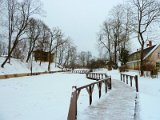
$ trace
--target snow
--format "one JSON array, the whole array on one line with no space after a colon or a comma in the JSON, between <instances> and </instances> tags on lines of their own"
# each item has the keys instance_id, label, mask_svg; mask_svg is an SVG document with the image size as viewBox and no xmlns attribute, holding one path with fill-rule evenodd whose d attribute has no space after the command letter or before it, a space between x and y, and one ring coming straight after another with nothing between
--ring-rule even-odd
<instances>
[{"instance_id":1,"label":"snow","mask_svg":"<svg viewBox=\"0 0 160 120\"><path fill-rule=\"evenodd\" d=\"M69 105L72 89L72 85L75 85L80 86L89 83L91 83L91 81L85 80L85 75L69 74L59 73L55 73L57 74L42 75L38 76L26 77L18 78L14 78L6 80L1 80L0 83L0 97L1 95L0 104L0 119L3 120L45 120L43 119L50 120L62 120L67 118L68 111L69 109Z\"/></svg>"},{"instance_id":2,"label":"snow","mask_svg":"<svg viewBox=\"0 0 160 120\"><path fill-rule=\"evenodd\" d=\"M21 73L28 73L32 72L30 70L31 63L25 63L21 61L18 59L16 59L12 58L11 61L10 65L8 62L4 67L5 68L1 68L0 66L0 75L10 74ZM35 72L43 72L48 71L48 62L42 62L41 66L39 63L40 62L36 62L34 60L32 64L33 68L32 71ZM52 63L51 66L51 71L56 71L61 69L57 68L56 68L54 63ZM4 57L0 57L0 65L5 59Z\"/></svg>"},{"instance_id":3,"label":"snow","mask_svg":"<svg viewBox=\"0 0 160 120\"><path fill-rule=\"evenodd\" d=\"M145 77L141 77L139 76L139 72L135 71L130 71L132 72L127 72L124 74L129 74L135 76L133 75L138 75L139 81L139 91L140 91L137 95L138 99L137 100L137 115L136 120L160 120L160 114L159 110L160 106L159 102L160 100L160 79L158 75L158 78Z\"/></svg>"},{"instance_id":4,"label":"snow","mask_svg":"<svg viewBox=\"0 0 160 120\"><path fill-rule=\"evenodd\" d=\"M143 77L139 77L139 84L140 92L138 96L138 108L139 116L138 120L160 120L160 114L159 110L160 106L159 102L160 100L160 79L158 78L154 78L154 79L149 77L145 78Z\"/></svg>"},{"instance_id":5,"label":"snow","mask_svg":"<svg viewBox=\"0 0 160 120\"><path fill-rule=\"evenodd\" d=\"M72 86L77 86L77 87L88 84L95 81L86 79L84 74L60 73L55 73L53 74L49 74L34 76L26 77L12 78L4 80L0 80L0 116L0 120L56 120L66 120L68 113L70 103L70 99L72 90ZM124 120L133 120L133 112L134 105L132 101L135 97L135 94L137 95L136 106L136 113L135 120L160 120L160 114L159 110L160 106L159 102L160 100L160 74L158 78L144 77L140 77L139 72L135 71L130 71L125 73L133 76L138 74L139 84L139 93L135 93L135 92L135 88L132 88L120 81L120 74L118 70L109 71L105 69L99 69L94 72L105 73L113 79L113 89L106 94L102 91L102 97L100 100L98 97L98 89L99 88L95 87L95 93L93 97L93 104L89 107L88 99L88 95L87 90L81 91L78 101L78 118L81 120L97 120L100 116L104 120L120 120L114 117L119 116ZM30 72L29 67L30 65L19 61L13 58L11 64L7 64L4 69L0 68L0 74L26 73ZM42 63L41 67L38 63L34 62L34 71L38 72L43 71L47 71L48 63ZM126 86L122 88L125 91L119 91L118 88L122 86ZM116 98L120 99L123 103L116 102ZM52 64L52 70L59 70L53 66L55 65ZM0 64L4 59L2 56L0 59ZM122 99L117 97L126 97ZM125 95L122 94L126 91ZM101 105L103 107L97 107ZM125 107L125 109L122 108Z\"/></svg>"},{"instance_id":6,"label":"snow","mask_svg":"<svg viewBox=\"0 0 160 120\"><path fill-rule=\"evenodd\" d=\"M160 106L159 102L160 100L160 75L158 75L158 78L144 77L140 77L139 72L140 71L136 71L132 70L133 71L125 72L124 73L124 74L131 75L133 76L138 75L139 83L139 93L137 93L137 103L136 114L137 114L135 119L138 120L160 120L160 114L159 110ZM116 70L108 71L104 69L102 69L98 71L99 73L103 72L106 73L114 79L120 80L120 73Z\"/></svg>"},{"instance_id":7,"label":"snow","mask_svg":"<svg viewBox=\"0 0 160 120\"><path fill-rule=\"evenodd\" d=\"M136 94L135 89L130 87L126 85L120 81L119 81L112 79L112 86L113 86L111 91L109 91L109 94L108 94L99 101L97 101L97 103L90 106L82 112L78 113L78 120L134 120L134 116L135 100L134 102ZM124 88L125 86L125 90Z\"/></svg>"}]
</instances>

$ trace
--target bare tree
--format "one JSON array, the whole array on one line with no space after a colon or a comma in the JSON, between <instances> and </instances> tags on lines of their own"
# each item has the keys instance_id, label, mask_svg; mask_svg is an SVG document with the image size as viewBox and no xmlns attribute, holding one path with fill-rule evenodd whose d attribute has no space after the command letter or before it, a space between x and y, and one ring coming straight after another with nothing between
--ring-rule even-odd
<instances>
[{"instance_id":1,"label":"bare tree","mask_svg":"<svg viewBox=\"0 0 160 120\"><path fill-rule=\"evenodd\" d=\"M83 68L84 67L86 66L86 52L85 51L81 51L79 55L79 58L80 64Z\"/></svg>"},{"instance_id":2,"label":"bare tree","mask_svg":"<svg viewBox=\"0 0 160 120\"><path fill-rule=\"evenodd\" d=\"M51 56L51 54L55 53L54 54L55 56L57 48L65 43L66 42L62 40L63 35L60 29L58 28L53 28L51 32L50 33L51 38L50 36L49 49L49 55L50 53L49 57L48 70L49 71L50 71L50 67L51 61L50 62Z\"/></svg>"},{"instance_id":3,"label":"bare tree","mask_svg":"<svg viewBox=\"0 0 160 120\"><path fill-rule=\"evenodd\" d=\"M21 2L17 2L16 0L9 0L8 3L8 13L9 29L8 27L9 31L9 46L10 46L8 51L8 55L5 60L1 65L2 69L6 63L10 58L13 51L16 47L19 41L23 39L23 36L25 32L25 30L28 24L29 20L29 19L32 15L37 14L40 12L40 7L36 2L37 6L35 6L35 4L33 0L25 0ZM13 44L11 47L10 42L12 40L13 40ZM14 33L14 37L13 35Z\"/></svg>"},{"instance_id":4,"label":"bare tree","mask_svg":"<svg viewBox=\"0 0 160 120\"><path fill-rule=\"evenodd\" d=\"M13 49L12 57L15 57L13 58L24 60L26 53L25 54L27 46L26 41L19 41L14 50Z\"/></svg>"},{"instance_id":5,"label":"bare tree","mask_svg":"<svg viewBox=\"0 0 160 120\"><path fill-rule=\"evenodd\" d=\"M157 0L133 0L132 3L133 13L135 21L134 22L134 30L137 34L138 40L141 46L141 50L140 63L140 67L142 77L143 75L143 57L144 53L143 52L145 41L145 34L149 28L150 27L154 24L152 23L159 22L156 20L159 20L160 16L160 2Z\"/></svg>"},{"instance_id":6,"label":"bare tree","mask_svg":"<svg viewBox=\"0 0 160 120\"><path fill-rule=\"evenodd\" d=\"M2 15L3 14L2 11L3 11L3 7L5 6L3 5L3 0L0 0L0 28L1 28ZM1 33L0 36L1 36ZM0 29L1 30L1 29ZM0 31L1 32L1 31Z\"/></svg>"},{"instance_id":7,"label":"bare tree","mask_svg":"<svg viewBox=\"0 0 160 120\"><path fill-rule=\"evenodd\" d=\"M92 59L92 53L89 51L87 51L86 56L87 67L89 67L91 59Z\"/></svg>"},{"instance_id":8,"label":"bare tree","mask_svg":"<svg viewBox=\"0 0 160 120\"><path fill-rule=\"evenodd\" d=\"M65 46L64 58L63 67L67 68L65 67L72 67L70 68L74 69L76 61L77 54L76 53L76 48L71 41L71 39L69 38L66 39L67 41L65 45L66 47Z\"/></svg>"},{"instance_id":9,"label":"bare tree","mask_svg":"<svg viewBox=\"0 0 160 120\"><path fill-rule=\"evenodd\" d=\"M99 43L104 47L107 49L109 56L109 60L112 61L111 45L111 27L110 23L106 20L103 25L102 32L99 34L98 39Z\"/></svg>"},{"instance_id":10,"label":"bare tree","mask_svg":"<svg viewBox=\"0 0 160 120\"><path fill-rule=\"evenodd\" d=\"M10 63L10 54L9 54L11 50L11 48L12 36L13 36L16 24L17 19L16 21L15 17L16 19L16 14L18 13L16 13L18 9L18 2L15 0L7 0L8 4L7 2L8 12L8 54L9 58L8 59L9 61L8 62Z\"/></svg>"},{"instance_id":11,"label":"bare tree","mask_svg":"<svg viewBox=\"0 0 160 120\"><path fill-rule=\"evenodd\" d=\"M114 61L115 66L117 69L117 62L119 53L120 55L121 49L122 48L126 48L126 45L129 39L129 38L131 31L131 22L132 22L130 18L131 18L131 12L127 6L119 4L119 5L116 6L112 8L109 18L103 23L103 26L99 35L99 39L98 40L101 45L105 48L107 49L107 53L109 54L109 61Z\"/></svg>"},{"instance_id":12,"label":"bare tree","mask_svg":"<svg viewBox=\"0 0 160 120\"><path fill-rule=\"evenodd\" d=\"M6 46L5 42L0 41L0 57L2 55L6 55L7 51L7 44Z\"/></svg>"},{"instance_id":13,"label":"bare tree","mask_svg":"<svg viewBox=\"0 0 160 120\"><path fill-rule=\"evenodd\" d=\"M36 45L36 49L39 50L44 51L48 51L49 50L50 38L50 31L51 31L49 27L44 23L42 21L41 30L40 39L37 40ZM40 66L42 62L40 59Z\"/></svg>"},{"instance_id":14,"label":"bare tree","mask_svg":"<svg viewBox=\"0 0 160 120\"><path fill-rule=\"evenodd\" d=\"M70 68L74 69L76 66L77 55L77 51L75 46L71 46L70 51L70 65L69 63Z\"/></svg>"},{"instance_id":15,"label":"bare tree","mask_svg":"<svg viewBox=\"0 0 160 120\"><path fill-rule=\"evenodd\" d=\"M28 62L30 58L32 53L36 46L36 41L41 38L40 37L42 31L41 26L43 23L42 21L34 19L35 18L31 18L29 21L29 22L26 32L28 40L28 50L26 62Z\"/></svg>"}]
</instances>

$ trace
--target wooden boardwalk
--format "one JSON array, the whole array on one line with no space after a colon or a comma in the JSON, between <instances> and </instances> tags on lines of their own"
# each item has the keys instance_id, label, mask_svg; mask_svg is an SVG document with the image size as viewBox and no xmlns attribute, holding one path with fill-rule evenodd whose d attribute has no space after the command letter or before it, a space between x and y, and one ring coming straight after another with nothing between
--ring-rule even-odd
<instances>
[{"instance_id":1,"label":"wooden boardwalk","mask_svg":"<svg viewBox=\"0 0 160 120\"><path fill-rule=\"evenodd\" d=\"M104 97L100 100L90 106L82 112L79 112L78 110L77 119L78 120L134 120L135 106L136 90L128 85L127 85L122 82L118 80L112 80L112 90Z\"/></svg>"}]
</instances>

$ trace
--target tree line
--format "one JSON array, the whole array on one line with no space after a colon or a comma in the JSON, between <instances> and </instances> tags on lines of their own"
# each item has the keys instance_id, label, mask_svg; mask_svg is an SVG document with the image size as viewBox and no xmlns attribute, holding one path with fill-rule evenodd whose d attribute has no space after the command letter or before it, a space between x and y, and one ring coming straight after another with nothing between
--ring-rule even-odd
<instances>
[{"instance_id":1,"label":"tree line","mask_svg":"<svg viewBox=\"0 0 160 120\"><path fill-rule=\"evenodd\" d=\"M140 52L141 52L140 59L140 65L141 75L143 75L143 68L144 64L143 59L143 54L144 46L148 36L147 37L148 30L149 32L153 32L158 28L154 25L158 25L160 17L160 2L157 0L133 0L129 1L124 4L117 4L119 5L113 7L109 13L107 19L104 21L102 26L98 35L98 42L101 48L106 50L108 60L112 62L115 68L119 67L118 66L118 61L121 61L121 65L125 65L127 63L128 59L128 55L130 50L130 46L129 41L131 44L133 40L137 41L141 47ZM136 39L133 39L134 36Z\"/></svg>"},{"instance_id":2,"label":"tree line","mask_svg":"<svg viewBox=\"0 0 160 120\"><path fill-rule=\"evenodd\" d=\"M52 54L54 53L54 60L56 64L57 67L73 67L71 68L80 67L86 67L91 59L92 55L89 51L87 52L83 51L79 53L78 54L76 46L72 43L72 41L70 37L66 37L61 29L57 27L53 27L51 28L45 23L41 20L34 16L40 16L43 14L42 3L38 0L21 0L23 1L15 0L0 0L0 55L6 55L5 59L1 65L3 69L6 64L7 63L11 63L11 57L16 58L26 62L32 62L33 52L33 51L38 50L44 51L49 53ZM50 71L50 67L51 63L49 60L48 65L48 71ZM41 65L41 60L40 63Z\"/></svg>"}]
</instances>

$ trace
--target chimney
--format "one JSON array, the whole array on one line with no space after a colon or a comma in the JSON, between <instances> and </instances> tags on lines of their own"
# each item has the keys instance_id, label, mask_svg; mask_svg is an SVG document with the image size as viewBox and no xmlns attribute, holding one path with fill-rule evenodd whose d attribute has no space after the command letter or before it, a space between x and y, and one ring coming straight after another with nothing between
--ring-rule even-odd
<instances>
[{"instance_id":1,"label":"chimney","mask_svg":"<svg viewBox=\"0 0 160 120\"><path fill-rule=\"evenodd\" d=\"M152 41L148 40L150 41L147 41L147 47L152 47Z\"/></svg>"}]
</instances>

